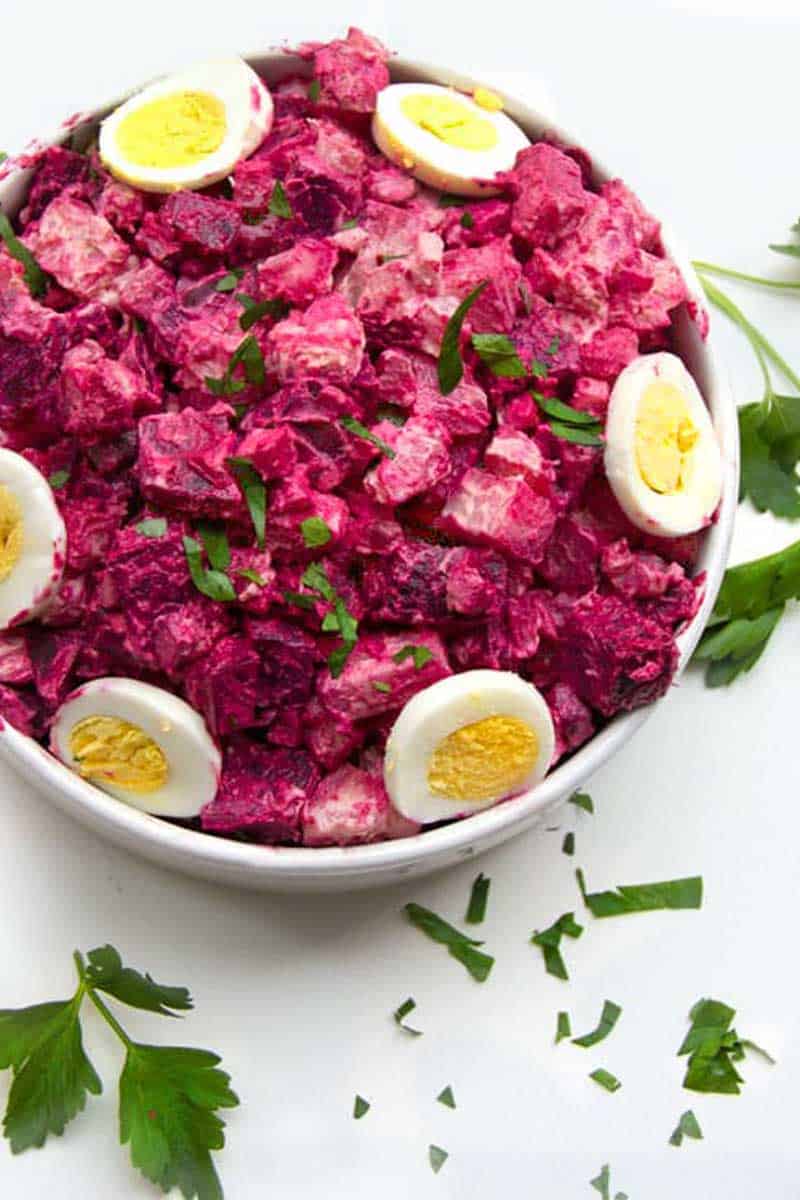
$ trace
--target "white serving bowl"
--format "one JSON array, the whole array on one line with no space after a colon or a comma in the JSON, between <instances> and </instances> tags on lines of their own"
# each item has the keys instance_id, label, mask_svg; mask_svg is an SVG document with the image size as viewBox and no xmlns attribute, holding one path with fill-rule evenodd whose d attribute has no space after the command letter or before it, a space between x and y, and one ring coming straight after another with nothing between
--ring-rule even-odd
<instances>
[{"instance_id":1,"label":"white serving bowl","mask_svg":"<svg viewBox=\"0 0 800 1200\"><path fill-rule=\"evenodd\" d=\"M542 822L624 745L651 713L653 705L613 719L608 725L532 791L481 813L408 839L344 848L305 848L261 846L217 837L176 826L125 805L71 772L35 742L5 724L0 732L0 756L63 810L113 842L167 867L215 881L259 890L332 892L388 884L428 874L484 851ZM726 564L738 496L738 432L736 410L725 375L711 342L703 340L688 312L678 312L675 329L679 348L707 400L721 444L724 467L723 497L717 521L707 532L698 567L708 575L703 604L694 619L679 638L680 670L685 667L699 639L717 595ZM390 65L394 81L418 80L450 84L470 92L479 81L451 70L396 57ZM541 105L535 110L512 94L503 94L506 110L534 138L546 130L566 142L580 141L570 131L554 125ZM0 205L12 214L22 203L31 169L10 162L0 169ZM270 53L252 55L248 60L270 83L291 69L308 75L308 66L289 54ZM682 271L700 313L703 309L701 286L680 243L664 228L663 244ZM38 141L28 151L64 140L77 127L74 117L51 138ZM118 100L105 109L81 115L80 122L95 122L122 101ZM593 158L597 180L611 178L613 173Z\"/></svg>"}]
</instances>

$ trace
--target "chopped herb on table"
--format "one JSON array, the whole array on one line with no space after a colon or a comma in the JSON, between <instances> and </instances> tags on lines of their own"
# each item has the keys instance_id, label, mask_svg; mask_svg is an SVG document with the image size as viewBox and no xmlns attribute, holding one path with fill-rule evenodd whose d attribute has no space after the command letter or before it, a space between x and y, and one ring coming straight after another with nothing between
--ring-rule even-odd
<instances>
[{"instance_id":1,"label":"chopped herb on table","mask_svg":"<svg viewBox=\"0 0 800 1200\"><path fill-rule=\"evenodd\" d=\"M452 1087L448 1085L440 1092L436 1098L438 1102L444 1106L452 1109L456 1109L456 1103Z\"/></svg>"},{"instance_id":2,"label":"chopped herb on table","mask_svg":"<svg viewBox=\"0 0 800 1200\"><path fill-rule=\"evenodd\" d=\"M332 534L330 528L324 520L316 515L302 521L300 527L306 548L314 548L326 545L331 539Z\"/></svg>"},{"instance_id":3,"label":"chopped herb on table","mask_svg":"<svg viewBox=\"0 0 800 1200\"><path fill-rule=\"evenodd\" d=\"M579 938L583 932L583 928L575 921L573 912L568 912L559 917L550 927L542 931L537 931L531 936L530 941L541 948L547 973L566 981L569 977L567 969L560 951L561 940L565 936L575 939Z\"/></svg>"},{"instance_id":4,"label":"chopped herb on table","mask_svg":"<svg viewBox=\"0 0 800 1200\"><path fill-rule=\"evenodd\" d=\"M412 1027L405 1022L405 1018L417 1007L413 998L409 997L397 1008L393 1014L393 1018L398 1027L408 1034L415 1037L422 1036L423 1031L416 1028Z\"/></svg>"},{"instance_id":5,"label":"chopped herb on table","mask_svg":"<svg viewBox=\"0 0 800 1200\"><path fill-rule=\"evenodd\" d=\"M571 1024L569 1014L565 1011L559 1011L557 1015L557 1027L555 1041L556 1044L563 1040L571 1037Z\"/></svg>"},{"instance_id":6,"label":"chopped herb on table","mask_svg":"<svg viewBox=\"0 0 800 1200\"><path fill-rule=\"evenodd\" d=\"M353 1118L357 1120L361 1119L369 1110L371 1106L369 1101L357 1094L355 1097L353 1111Z\"/></svg>"},{"instance_id":7,"label":"chopped herb on table","mask_svg":"<svg viewBox=\"0 0 800 1200\"><path fill-rule=\"evenodd\" d=\"M190 536L184 535L182 539L187 563L192 581L197 590L211 599L220 602L233 602L236 598L235 590L230 579L224 571L213 567L206 567L203 562L202 548L199 542Z\"/></svg>"},{"instance_id":8,"label":"chopped herb on table","mask_svg":"<svg viewBox=\"0 0 800 1200\"><path fill-rule=\"evenodd\" d=\"M695 1115L692 1110L687 1110L682 1114L676 1127L669 1139L669 1144L678 1147L680 1147L685 1137L697 1140L701 1140L703 1136L699 1123Z\"/></svg>"},{"instance_id":9,"label":"chopped herb on table","mask_svg":"<svg viewBox=\"0 0 800 1200\"><path fill-rule=\"evenodd\" d=\"M569 797L568 802L590 814L594 814L594 806L592 798L589 794L580 791L576 791Z\"/></svg>"},{"instance_id":10,"label":"chopped herb on table","mask_svg":"<svg viewBox=\"0 0 800 1200\"><path fill-rule=\"evenodd\" d=\"M772 1066L775 1060L764 1050L748 1039L741 1039L732 1026L735 1010L722 1002L711 999L701 999L692 1008L689 1015L691 1026L678 1051L679 1056L689 1056L683 1087L692 1091L726 1094L739 1094L743 1080L733 1063L743 1061L747 1050L758 1054Z\"/></svg>"},{"instance_id":11,"label":"chopped herb on table","mask_svg":"<svg viewBox=\"0 0 800 1200\"><path fill-rule=\"evenodd\" d=\"M595 917L602 918L637 912L662 910L699 909L702 904L702 877L697 876L680 879L633 885L620 885L614 890L587 894L583 872L580 868L575 873L585 905Z\"/></svg>"},{"instance_id":12,"label":"chopped herb on table","mask_svg":"<svg viewBox=\"0 0 800 1200\"><path fill-rule=\"evenodd\" d=\"M608 1164L605 1164L596 1178L591 1180L590 1184L594 1189L600 1193L602 1200L612 1200L610 1186L610 1169ZM613 1200L628 1200L628 1196L621 1192L617 1192L614 1197Z\"/></svg>"},{"instance_id":13,"label":"chopped herb on table","mask_svg":"<svg viewBox=\"0 0 800 1200\"><path fill-rule=\"evenodd\" d=\"M270 214L284 219L291 219L294 215L284 187L281 181L277 180L274 185L268 206L268 210Z\"/></svg>"},{"instance_id":14,"label":"chopped herb on table","mask_svg":"<svg viewBox=\"0 0 800 1200\"><path fill-rule=\"evenodd\" d=\"M586 1048L596 1045L607 1037L615 1026L622 1011L621 1007L607 999L603 1005L602 1013L597 1026L593 1031L580 1037L576 1037L572 1039L573 1044Z\"/></svg>"},{"instance_id":15,"label":"chopped herb on table","mask_svg":"<svg viewBox=\"0 0 800 1200\"><path fill-rule=\"evenodd\" d=\"M573 856L575 849L575 837L574 833L570 831L564 837L562 845L562 852L569 856Z\"/></svg>"},{"instance_id":16,"label":"chopped herb on table","mask_svg":"<svg viewBox=\"0 0 800 1200\"><path fill-rule=\"evenodd\" d=\"M471 976L478 982L484 982L488 978L495 961L493 957L476 949L484 943L469 937L449 924L430 910L414 903L406 904L404 910L410 921L431 939L447 947L449 954L464 965Z\"/></svg>"},{"instance_id":17,"label":"chopped herb on table","mask_svg":"<svg viewBox=\"0 0 800 1200\"><path fill-rule=\"evenodd\" d=\"M619 1079L603 1067L595 1069L588 1077L608 1092L613 1093L619 1090L622 1085Z\"/></svg>"},{"instance_id":18,"label":"chopped herb on table","mask_svg":"<svg viewBox=\"0 0 800 1200\"><path fill-rule=\"evenodd\" d=\"M465 919L468 924L481 924L485 917L491 880L487 877L480 873L473 882L467 911Z\"/></svg>"},{"instance_id":19,"label":"chopped herb on table","mask_svg":"<svg viewBox=\"0 0 800 1200\"><path fill-rule=\"evenodd\" d=\"M447 1151L436 1145L432 1144L429 1147L429 1162L433 1172L438 1174L449 1156Z\"/></svg>"}]
</instances>

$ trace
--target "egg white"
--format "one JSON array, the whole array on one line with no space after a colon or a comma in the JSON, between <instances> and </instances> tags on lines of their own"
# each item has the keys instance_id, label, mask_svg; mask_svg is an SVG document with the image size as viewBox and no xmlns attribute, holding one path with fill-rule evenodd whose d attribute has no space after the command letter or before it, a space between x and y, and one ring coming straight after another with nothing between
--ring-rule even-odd
<instances>
[{"instance_id":1,"label":"egg white","mask_svg":"<svg viewBox=\"0 0 800 1200\"><path fill-rule=\"evenodd\" d=\"M23 542L20 556L5 579L0 582L0 631L42 613L57 593L61 583L66 555L66 529L49 484L36 467L14 451L0 447L0 486L7 488L19 506L23 524Z\"/></svg>"},{"instance_id":2,"label":"egg white","mask_svg":"<svg viewBox=\"0 0 800 1200\"><path fill-rule=\"evenodd\" d=\"M251 155L270 130L273 120L273 103L270 93L257 74L241 58L230 58L203 63L150 84L113 111L102 123L99 136L99 151L102 162L118 178L142 190L156 192L203 188L229 175L238 161ZM117 141L119 127L126 117L144 105L172 94L185 91L196 91L212 94L223 104L226 117L226 132L222 143L215 151L191 164L169 167L155 167L133 162L124 155Z\"/></svg>"},{"instance_id":3,"label":"egg white","mask_svg":"<svg viewBox=\"0 0 800 1200\"><path fill-rule=\"evenodd\" d=\"M401 710L388 739L384 761L384 782L394 807L405 817L423 824L458 817L490 807L510 795L529 790L545 776L552 762L555 746L554 726L546 701L536 688L514 673L487 669L478 669L447 677L417 693ZM431 792L428 781L430 759L442 741L460 728L493 716L515 717L530 727L538 739L538 756L530 771L513 792L472 801L451 799Z\"/></svg>"},{"instance_id":4,"label":"egg white","mask_svg":"<svg viewBox=\"0 0 800 1200\"><path fill-rule=\"evenodd\" d=\"M709 523L719 503L722 486L722 465L720 449L709 411L696 383L680 358L667 351L639 356L624 368L613 387L609 403L605 433L604 466L609 483L620 505L633 524L648 533L671 537L683 536L701 529ZM700 436L688 455L688 475L685 486L679 492L663 494L652 490L640 473L636 455L636 425L640 402L647 388L654 382L669 382L680 390L686 402L690 418Z\"/></svg>"},{"instance_id":5,"label":"egg white","mask_svg":"<svg viewBox=\"0 0 800 1200\"><path fill-rule=\"evenodd\" d=\"M70 695L57 712L50 731L51 750L66 765L80 773L70 747L70 733L81 720L96 716L115 717L135 725L156 742L166 757L169 773L166 783L158 790L140 794L103 782L91 781L111 795L140 810L163 817L188 818L197 816L203 807L215 798L221 771L221 756L200 715L182 699L158 687L134 679L108 677L90 681Z\"/></svg>"},{"instance_id":6,"label":"egg white","mask_svg":"<svg viewBox=\"0 0 800 1200\"><path fill-rule=\"evenodd\" d=\"M429 186L451 193L468 196L488 196L497 194L499 189L494 182L497 173L512 169L518 152L529 145L529 140L517 124L502 111L490 111L476 104L470 97L436 84L412 83L397 83L378 92L376 108L372 123L372 135L380 151L395 164L408 170L413 176ZM407 96L427 95L453 95L479 118L492 124L498 135L497 143L488 150L469 150L448 144L410 119L403 110L402 105Z\"/></svg>"}]
</instances>

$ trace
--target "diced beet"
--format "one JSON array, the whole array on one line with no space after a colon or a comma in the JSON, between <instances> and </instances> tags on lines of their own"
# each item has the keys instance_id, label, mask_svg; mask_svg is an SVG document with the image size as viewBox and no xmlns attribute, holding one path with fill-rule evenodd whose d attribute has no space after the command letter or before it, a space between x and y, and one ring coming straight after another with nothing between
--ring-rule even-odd
<instances>
[{"instance_id":1,"label":"diced beet","mask_svg":"<svg viewBox=\"0 0 800 1200\"><path fill-rule=\"evenodd\" d=\"M283 478L292 474L297 464L297 452L296 441L292 430L287 424L267 429L262 428L254 429L243 438L236 450L236 456L250 460L265 481Z\"/></svg>"},{"instance_id":2,"label":"diced beet","mask_svg":"<svg viewBox=\"0 0 800 1200\"><path fill-rule=\"evenodd\" d=\"M356 28L350 27L346 39L335 40L312 49L314 77L320 82L322 100L352 112L369 113L374 110L378 92L388 85L390 76L387 68L388 52L376 39L369 37Z\"/></svg>"},{"instance_id":3,"label":"diced beet","mask_svg":"<svg viewBox=\"0 0 800 1200\"><path fill-rule=\"evenodd\" d=\"M256 271L259 298L268 299L282 299L295 306L303 306L331 290L333 281L333 269L338 259L338 251L330 242L313 238L306 238L298 241L291 249L275 255L257 264Z\"/></svg>"},{"instance_id":4,"label":"diced beet","mask_svg":"<svg viewBox=\"0 0 800 1200\"><path fill-rule=\"evenodd\" d=\"M490 551L474 548L458 547L447 551L442 563L443 573L446 579L446 602L449 612L472 617L497 614L502 609L507 587L507 567L503 557Z\"/></svg>"},{"instance_id":5,"label":"diced beet","mask_svg":"<svg viewBox=\"0 0 800 1200\"><path fill-rule=\"evenodd\" d=\"M449 452L451 438L445 426L433 419L424 417L412 417L398 432L392 443L394 458L383 457L374 471L366 477L365 486L379 503L399 505L433 486L449 475L451 466Z\"/></svg>"},{"instance_id":6,"label":"diced beet","mask_svg":"<svg viewBox=\"0 0 800 1200\"><path fill-rule=\"evenodd\" d=\"M21 685L29 683L33 680L33 672L30 658L24 637L5 633L0 636L0 683L4 684Z\"/></svg>"},{"instance_id":7,"label":"diced beet","mask_svg":"<svg viewBox=\"0 0 800 1200\"><path fill-rule=\"evenodd\" d=\"M376 620L409 625L426 625L442 620L447 616L447 583L445 569L448 554L445 548L424 543L407 541L385 558L368 560L364 571L362 591L372 616Z\"/></svg>"},{"instance_id":8,"label":"diced beet","mask_svg":"<svg viewBox=\"0 0 800 1200\"><path fill-rule=\"evenodd\" d=\"M205 660L230 630L230 616L224 606L198 594L189 598L185 603L162 605L151 621L146 618L147 605L141 603L126 611L125 616L128 625L127 644L145 654L150 646L157 665L171 680L178 682L191 662ZM138 644L134 632L138 633ZM135 616L139 618L134 625Z\"/></svg>"},{"instance_id":9,"label":"diced beet","mask_svg":"<svg viewBox=\"0 0 800 1200\"><path fill-rule=\"evenodd\" d=\"M69 188L72 195L80 195L88 192L87 186L90 175L90 162L86 156L59 146L51 146L46 149L39 160L27 196L25 206L21 214L21 222L23 226L39 218L51 200Z\"/></svg>"},{"instance_id":10,"label":"diced beet","mask_svg":"<svg viewBox=\"0 0 800 1200\"><path fill-rule=\"evenodd\" d=\"M147 212L147 202L144 194L120 180L108 176L103 179L101 189L94 200L95 210L111 224L118 233L129 236L134 236Z\"/></svg>"},{"instance_id":11,"label":"diced beet","mask_svg":"<svg viewBox=\"0 0 800 1200\"><path fill-rule=\"evenodd\" d=\"M581 514L571 514L561 518L556 526L553 537L538 568L542 576L555 591L579 594L591 590L597 583L601 542L592 526L581 518Z\"/></svg>"},{"instance_id":12,"label":"diced beet","mask_svg":"<svg viewBox=\"0 0 800 1200\"><path fill-rule=\"evenodd\" d=\"M302 818L303 844L309 846L364 844L386 837L391 805L382 781L354 766L345 764L324 778L304 806Z\"/></svg>"},{"instance_id":13,"label":"diced beet","mask_svg":"<svg viewBox=\"0 0 800 1200\"><path fill-rule=\"evenodd\" d=\"M614 589L627 599L652 599L660 597L683 580L685 574L678 562L667 563L656 555L645 552L631 551L626 539L605 546L602 554L601 567L603 573Z\"/></svg>"},{"instance_id":14,"label":"diced beet","mask_svg":"<svg viewBox=\"0 0 800 1200\"><path fill-rule=\"evenodd\" d=\"M70 690L73 669L80 649L80 637L74 631L54 632L31 629L26 631L27 648L32 666L36 690L48 708L54 709L59 706Z\"/></svg>"},{"instance_id":15,"label":"diced beet","mask_svg":"<svg viewBox=\"0 0 800 1200\"><path fill-rule=\"evenodd\" d=\"M299 628L285 621L274 619L268 620L248 619L246 626L247 635L254 645L260 658L264 701L270 708L301 705L309 698L313 686L315 661L317 656L315 639Z\"/></svg>"},{"instance_id":16,"label":"diced beet","mask_svg":"<svg viewBox=\"0 0 800 1200\"><path fill-rule=\"evenodd\" d=\"M62 194L53 199L43 213L36 227L30 226L25 236L26 243L41 267L53 276L67 290L84 299L98 299L106 303L114 303L118 297L117 276L137 263L128 245L105 219L97 214L83 201Z\"/></svg>"},{"instance_id":17,"label":"diced beet","mask_svg":"<svg viewBox=\"0 0 800 1200\"><path fill-rule=\"evenodd\" d=\"M339 675L334 677L326 665L321 669L317 681L317 690L322 703L335 715L355 721L397 711L417 692L451 673L444 647L438 635L427 630L415 629L412 635L394 634L371 634L360 637ZM412 655L397 663L394 658L409 643L428 648L433 656L420 668L415 667ZM388 686L388 691L375 688L376 681Z\"/></svg>"},{"instance_id":18,"label":"diced beet","mask_svg":"<svg viewBox=\"0 0 800 1200\"><path fill-rule=\"evenodd\" d=\"M544 142L539 142L519 152L514 169L504 177L514 196L512 211L512 232L531 246L551 246L573 232L592 199L591 194L584 190L580 169L574 161L560 150Z\"/></svg>"},{"instance_id":19,"label":"diced beet","mask_svg":"<svg viewBox=\"0 0 800 1200\"><path fill-rule=\"evenodd\" d=\"M511 329L520 301L521 265L512 252L510 238L496 238L478 246L448 251L443 258L443 287L446 293L454 295L460 300L482 282L488 280L488 285L470 309L468 320L473 332L507 332Z\"/></svg>"},{"instance_id":20,"label":"diced beet","mask_svg":"<svg viewBox=\"0 0 800 1200\"><path fill-rule=\"evenodd\" d=\"M486 450L484 457L484 466L493 473L500 476L521 476L533 491L547 497L553 497L556 474L554 464L545 458L536 442L521 432L501 429L495 435Z\"/></svg>"},{"instance_id":21,"label":"diced beet","mask_svg":"<svg viewBox=\"0 0 800 1200\"><path fill-rule=\"evenodd\" d=\"M646 251L653 251L657 249L660 232L659 222L647 212L641 202L620 179L614 179L601 185L601 194L613 210L619 210L626 214L632 221L637 243Z\"/></svg>"},{"instance_id":22,"label":"diced beet","mask_svg":"<svg viewBox=\"0 0 800 1200\"><path fill-rule=\"evenodd\" d=\"M304 312L296 311L273 327L266 336L266 345L272 366L282 382L297 376L321 377L331 382L345 385L354 378L360 366L365 344L365 336L361 324L348 304L338 294L315 300Z\"/></svg>"},{"instance_id":23,"label":"diced beet","mask_svg":"<svg viewBox=\"0 0 800 1200\"><path fill-rule=\"evenodd\" d=\"M40 736L43 731L42 706L36 694L28 691L20 691L0 683L0 730L6 721L18 731L30 737Z\"/></svg>"},{"instance_id":24,"label":"diced beet","mask_svg":"<svg viewBox=\"0 0 800 1200\"><path fill-rule=\"evenodd\" d=\"M595 727L591 712L567 683L560 682L544 693L554 723L556 738L554 761L576 749L592 736Z\"/></svg>"},{"instance_id":25,"label":"diced beet","mask_svg":"<svg viewBox=\"0 0 800 1200\"><path fill-rule=\"evenodd\" d=\"M302 750L271 750L259 743L240 737L232 740L225 754L221 782L216 798L201 811L201 826L208 832L226 835L236 834L258 842L269 844L299 842L302 807L313 791L320 776L310 757Z\"/></svg>"},{"instance_id":26,"label":"diced beet","mask_svg":"<svg viewBox=\"0 0 800 1200\"><path fill-rule=\"evenodd\" d=\"M128 507L127 500L102 479L95 479L90 487L70 487L66 497L58 497L59 506L67 531L67 564L70 571L81 573L104 561L114 536L125 520Z\"/></svg>"},{"instance_id":27,"label":"diced beet","mask_svg":"<svg viewBox=\"0 0 800 1200\"><path fill-rule=\"evenodd\" d=\"M367 186L367 191L370 198L386 203L397 204L403 204L409 200L415 195L417 188L414 178L389 164L370 168Z\"/></svg>"},{"instance_id":28,"label":"diced beet","mask_svg":"<svg viewBox=\"0 0 800 1200\"><path fill-rule=\"evenodd\" d=\"M581 411L589 413L601 421L605 419L610 393L610 388L607 382L586 376L581 376L576 380L570 401L571 405Z\"/></svg>"},{"instance_id":29,"label":"diced beet","mask_svg":"<svg viewBox=\"0 0 800 1200\"><path fill-rule=\"evenodd\" d=\"M552 503L544 497L535 493L521 477L498 477L472 467L466 473L442 511L441 523L443 528L471 542L488 545L498 550L534 563L540 561L555 526L556 512Z\"/></svg>"},{"instance_id":30,"label":"diced beet","mask_svg":"<svg viewBox=\"0 0 800 1200\"><path fill-rule=\"evenodd\" d=\"M237 484L226 465L226 460L235 454L236 436L229 432L228 419L224 411L204 413L188 408L178 413L167 413L145 417L139 422L139 454L136 471L143 494L154 503L182 510L193 515L224 519L243 514L243 501Z\"/></svg>"},{"instance_id":31,"label":"diced beet","mask_svg":"<svg viewBox=\"0 0 800 1200\"><path fill-rule=\"evenodd\" d=\"M88 339L67 351L61 367L62 408L65 431L90 441L100 437L113 436L135 427L136 416L159 407L159 399L150 390L144 377L123 364L110 358L96 341Z\"/></svg>"},{"instance_id":32,"label":"diced beet","mask_svg":"<svg viewBox=\"0 0 800 1200\"><path fill-rule=\"evenodd\" d=\"M319 764L327 770L332 770L341 765L363 742L365 735L364 728L341 718L335 719L314 695L306 707L304 725L304 738L305 744Z\"/></svg>"},{"instance_id":33,"label":"diced beet","mask_svg":"<svg viewBox=\"0 0 800 1200\"><path fill-rule=\"evenodd\" d=\"M485 392L467 376L446 396L442 395L438 382L435 361L427 356L392 347L385 350L380 354L377 365L381 401L385 403L412 410L415 416L433 418L444 425L453 437L466 436L482 432L490 423L490 415Z\"/></svg>"},{"instance_id":34,"label":"diced beet","mask_svg":"<svg viewBox=\"0 0 800 1200\"><path fill-rule=\"evenodd\" d=\"M259 654L248 638L234 635L223 639L205 656L191 667L186 677L185 686L188 701L203 714L210 730L218 737L261 724L263 720L263 708L270 700L265 695Z\"/></svg>"},{"instance_id":35,"label":"diced beet","mask_svg":"<svg viewBox=\"0 0 800 1200\"><path fill-rule=\"evenodd\" d=\"M606 381L613 381L624 367L637 356L639 349L638 337L632 329L616 326L598 331L588 342L580 347L581 367L587 374Z\"/></svg>"},{"instance_id":36,"label":"diced beet","mask_svg":"<svg viewBox=\"0 0 800 1200\"><path fill-rule=\"evenodd\" d=\"M231 249L237 237L241 224L241 217L235 205L228 201L190 191L180 191L172 194L164 202L159 215L169 228L173 230L179 241L207 253L224 255Z\"/></svg>"}]
</instances>

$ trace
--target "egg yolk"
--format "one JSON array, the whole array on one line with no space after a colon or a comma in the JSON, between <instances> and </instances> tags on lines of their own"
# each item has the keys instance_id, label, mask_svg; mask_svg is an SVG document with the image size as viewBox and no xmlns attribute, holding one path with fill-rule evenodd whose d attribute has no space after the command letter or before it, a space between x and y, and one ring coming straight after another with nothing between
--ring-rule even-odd
<instances>
[{"instance_id":1,"label":"egg yolk","mask_svg":"<svg viewBox=\"0 0 800 1200\"><path fill-rule=\"evenodd\" d=\"M454 95L426 93L406 96L400 104L404 114L414 123L448 145L470 151L482 151L491 149L497 144L498 134L492 122L479 116L469 107Z\"/></svg>"},{"instance_id":2,"label":"egg yolk","mask_svg":"<svg viewBox=\"0 0 800 1200\"><path fill-rule=\"evenodd\" d=\"M645 483L654 491L661 494L673 494L679 492L687 483L687 471L690 454L700 435L691 418L685 396L674 384L659 381L648 385L640 402L636 421L635 448L638 470Z\"/></svg>"},{"instance_id":3,"label":"egg yolk","mask_svg":"<svg viewBox=\"0 0 800 1200\"><path fill-rule=\"evenodd\" d=\"M21 508L17 499L7 487L0 485L0 584L11 574L21 555L24 539L24 526Z\"/></svg>"},{"instance_id":4,"label":"egg yolk","mask_svg":"<svg viewBox=\"0 0 800 1200\"><path fill-rule=\"evenodd\" d=\"M160 97L136 108L121 121L116 134L117 146L126 160L141 166L157 168L167 168L191 165L215 152L223 142L226 132L226 112L222 101L213 94L195 91L183 91Z\"/></svg>"},{"instance_id":5,"label":"egg yolk","mask_svg":"<svg viewBox=\"0 0 800 1200\"><path fill-rule=\"evenodd\" d=\"M168 761L161 747L139 727L120 718L96 715L80 720L71 730L69 740L71 752L80 773L84 778L110 784L121 789L137 793L151 793L163 787L169 775Z\"/></svg>"},{"instance_id":6,"label":"egg yolk","mask_svg":"<svg viewBox=\"0 0 800 1200\"><path fill-rule=\"evenodd\" d=\"M428 787L433 794L461 802L489 800L510 794L521 786L536 762L539 754L539 740L531 727L518 718L510 716L492 716L462 727L441 741L431 756L428 769Z\"/></svg>"},{"instance_id":7,"label":"egg yolk","mask_svg":"<svg viewBox=\"0 0 800 1200\"><path fill-rule=\"evenodd\" d=\"M503 102L501 97L496 93L479 85L473 92L473 99L476 104L488 111L501 111L503 108Z\"/></svg>"}]
</instances>

